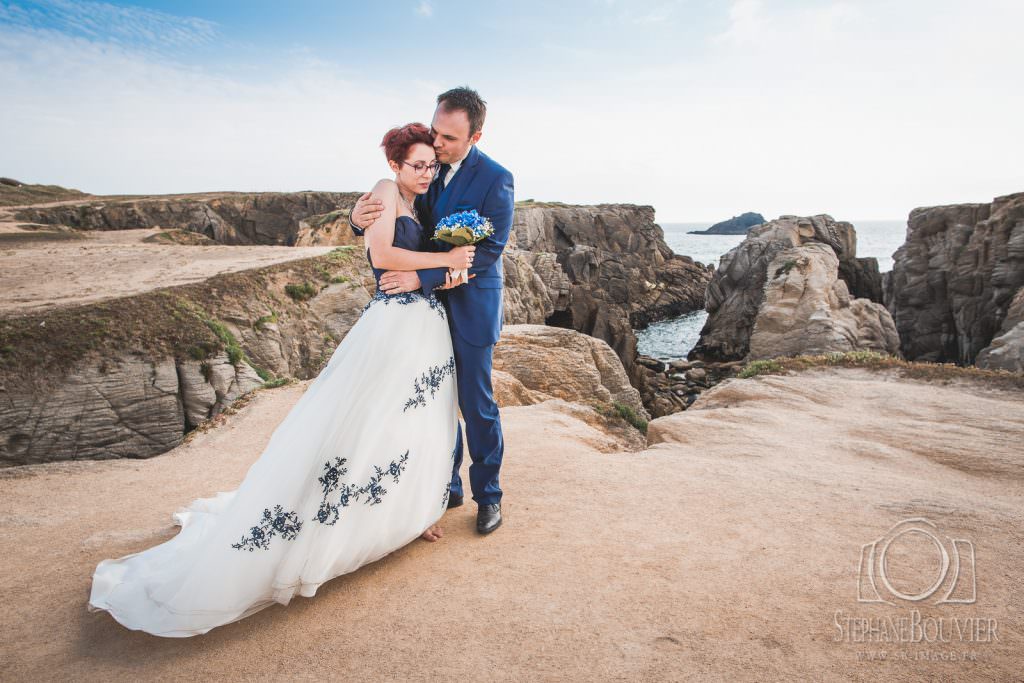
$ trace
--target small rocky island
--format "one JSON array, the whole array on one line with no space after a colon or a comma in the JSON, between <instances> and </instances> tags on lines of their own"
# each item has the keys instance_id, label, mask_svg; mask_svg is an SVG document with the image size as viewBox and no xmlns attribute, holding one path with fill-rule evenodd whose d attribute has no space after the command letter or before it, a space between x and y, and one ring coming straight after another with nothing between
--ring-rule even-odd
<instances>
[{"instance_id":1,"label":"small rocky island","mask_svg":"<svg viewBox=\"0 0 1024 683\"><path fill-rule=\"evenodd\" d=\"M738 216L734 216L727 220L715 224L704 230L689 231L688 234L718 235L743 235L747 233L751 227L764 223L765 219L761 214L752 212L746 212Z\"/></svg>"}]
</instances>

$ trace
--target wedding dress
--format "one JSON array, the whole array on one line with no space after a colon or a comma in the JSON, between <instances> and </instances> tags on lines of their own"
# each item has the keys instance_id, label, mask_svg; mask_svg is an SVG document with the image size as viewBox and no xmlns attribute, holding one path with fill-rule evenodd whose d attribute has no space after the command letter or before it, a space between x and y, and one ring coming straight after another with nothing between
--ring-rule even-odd
<instances>
[{"instance_id":1,"label":"wedding dress","mask_svg":"<svg viewBox=\"0 0 1024 683\"><path fill-rule=\"evenodd\" d=\"M310 598L325 581L368 564L411 542L439 519L446 509L455 454L457 415L455 364L445 308L436 298L414 293L387 295L378 290L329 361L274 432L264 450L236 489L197 499L171 516L182 528L172 539L143 551L99 563L94 574L88 609L93 612L105 610L126 627L165 637L189 637L245 617L276 602L286 605L296 593ZM408 215L397 218L394 246L424 251L421 226ZM383 270L373 268L378 281Z\"/></svg>"}]
</instances>

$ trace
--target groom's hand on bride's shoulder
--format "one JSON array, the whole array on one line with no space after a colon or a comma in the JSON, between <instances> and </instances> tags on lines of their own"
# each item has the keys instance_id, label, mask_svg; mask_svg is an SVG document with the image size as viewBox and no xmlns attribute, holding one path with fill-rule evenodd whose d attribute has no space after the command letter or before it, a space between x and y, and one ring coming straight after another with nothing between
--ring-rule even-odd
<instances>
[{"instance_id":1,"label":"groom's hand on bride's shoulder","mask_svg":"<svg viewBox=\"0 0 1024 683\"><path fill-rule=\"evenodd\" d=\"M380 277L380 289L384 292L389 294L411 292L421 289L421 283L418 274L414 271L387 271Z\"/></svg>"},{"instance_id":2,"label":"groom's hand on bride's shoulder","mask_svg":"<svg viewBox=\"0 0 1024 683\"><path fill-rule=\"evenodd\" d=\"M350 214L350 222L357 227L364 230L370 227L382 213L383 209L383 202L371 192L367 192L359 197Z\"/></svg>"}]
</instances>

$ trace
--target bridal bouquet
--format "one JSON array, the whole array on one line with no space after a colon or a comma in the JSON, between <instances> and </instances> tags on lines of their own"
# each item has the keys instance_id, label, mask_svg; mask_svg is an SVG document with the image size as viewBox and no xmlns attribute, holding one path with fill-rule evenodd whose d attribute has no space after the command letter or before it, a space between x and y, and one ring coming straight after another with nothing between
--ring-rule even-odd
<instances>
[{"instance_id":1,"label":"bridal bouquet","mask_svg":"<svg viewBox=\"0 0 1024 683\"><path fill-rule=\"evenodd\" d=\"M458 246L464 246L478 243L493 234L493 227L488 219L479 215L475 209L456 213L447 216L437 223L433 238L442 241ZM456 278L461 276L464 280L468 280L468 270L464 269L454 274Z\"/></svg>"}]
</instances>

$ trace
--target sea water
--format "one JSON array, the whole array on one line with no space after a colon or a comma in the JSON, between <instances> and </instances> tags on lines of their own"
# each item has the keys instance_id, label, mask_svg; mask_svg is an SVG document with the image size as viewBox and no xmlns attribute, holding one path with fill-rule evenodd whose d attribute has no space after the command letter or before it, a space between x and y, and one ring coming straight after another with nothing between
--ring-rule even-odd
<instances>
[{"instance_id":1,"label":"sea water","mask_svg":"<svg viewBox=\"0 0 1024 683\"><path fill-rule=\"evenodd\" d=\"M664 360L683 359L697 342L707 316L706 311L697 311L679 317L663 320L637 332L639 353ZM713 264L718 268L721 256L742 242L746 235L693 235L689 231L706 229L712 223L661 223L667 245L676 253L686 255L703 264ZM855 226L857 237L857 257L877 257L881 272L891 270L893 262L892 253L905 242L906 220L850 221Z\"/></svg>"}]
</instances>

